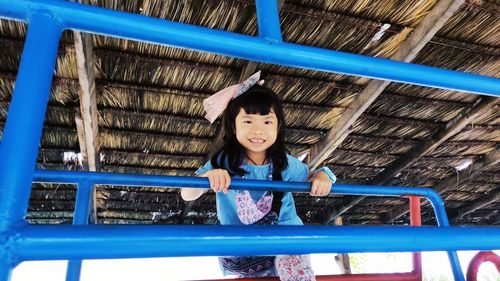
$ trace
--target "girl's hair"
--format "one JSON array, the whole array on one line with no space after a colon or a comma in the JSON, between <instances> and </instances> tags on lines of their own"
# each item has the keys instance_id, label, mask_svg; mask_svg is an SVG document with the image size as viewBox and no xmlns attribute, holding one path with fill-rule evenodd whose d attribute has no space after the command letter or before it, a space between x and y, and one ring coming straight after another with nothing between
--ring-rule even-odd
<instances>
[{"instance_id":1,"label":"girl's hair","mask_svg":"<svg viewBox=\"0 0 500 281\"><path fill-rule=\"evenodd\" d=\"M287 155L287 151L285 147L285 126L283 108L280 98L271 90L265 87L256 84L236 98L230 101L224 112L222 119L222 131L223 129L222 147L213 153L211 159L211 163L214 168L219 168L226 169L231 176L236 175L242 176L247 172L240 167L245 157L245 148L237 141L236 132L235 120L241 109L243 108L247 114L257 114L266 115L273 111L276 115L278 122L278 130L276 142L266 151L266 157L272 162L273 168L273 180L282 180L282 173L288 166Z\"/></svg>"}]
</instances>

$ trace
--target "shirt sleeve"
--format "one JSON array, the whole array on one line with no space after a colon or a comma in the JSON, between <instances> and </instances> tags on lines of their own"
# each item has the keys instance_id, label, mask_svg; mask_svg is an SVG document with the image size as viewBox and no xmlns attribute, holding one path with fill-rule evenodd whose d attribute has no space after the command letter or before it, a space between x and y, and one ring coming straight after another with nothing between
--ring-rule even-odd
<instances>
[{"instance_id":1,"label":"shirt sleeve","mask_svg":"<svg viewBox=\"0 0 500 281\"><path fill-rule=\"evenodd\" d=\"M289 180L292 181L297 181L302 182L306 181L309 175L309 169L307 165L295 157L288 155L288 168L287 168L289 175Z\"/></svg>"},{"instance_id":2,"label":"shirt sleeve","mask_svg":"<svg viewBox=\"0 0 500 281\"><path fill-rule=\"evenodd\" d=\"M198 169L195 173L195 175L199 175L207 172L208 171L212 170L213 168L211 164L211 161L210 160L206 162L205 165L204 165Z\"/></svg>"}]
</instances>

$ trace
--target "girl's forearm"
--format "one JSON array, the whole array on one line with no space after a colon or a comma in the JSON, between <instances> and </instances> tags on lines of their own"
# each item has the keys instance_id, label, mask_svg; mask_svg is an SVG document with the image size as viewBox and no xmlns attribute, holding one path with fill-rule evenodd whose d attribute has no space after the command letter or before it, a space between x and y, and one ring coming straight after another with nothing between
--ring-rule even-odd
<instances>
[{"instance_id":1,"label":"girl's forearm","mask_svg":"<svg viewBox=\"0 0 500 281\"><path fill-rule=\"evenodd\" d=\"M197 199L204 193L205 189L199 188L182 188L181 191L181 197L186 201L192 201Z\"/></svg>"}]
</instances>

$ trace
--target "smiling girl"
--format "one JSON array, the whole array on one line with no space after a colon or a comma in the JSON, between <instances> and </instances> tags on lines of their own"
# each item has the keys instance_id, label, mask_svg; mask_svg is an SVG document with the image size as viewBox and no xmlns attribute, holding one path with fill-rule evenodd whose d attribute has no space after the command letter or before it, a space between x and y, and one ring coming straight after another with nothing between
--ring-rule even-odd
<instances>
[{"instance_id":1,"label":"smiling girl","mask_svg":"<svg viewBox=\"0 0 500 281\"><path fill-rule=\"evenodd\" d=\"M261 191L235 190L230 188L231 178L283 181L308 181L312 182L310 192L311 196L326 196L335 180L335 176L326 166L310 174L307 165L287 153L285 146L285 123L282 103L278 96L271 90L258 84L260 71L243 83L229 87L211 97L204 102L208 118L212 123L220 112L224 111L222 123L224 135L222 147L216 151L210 161L196 171L197 176L209 178L210 187L216 194L217 214L221 225L247 225L251 224L268 225L302 225L303 223L297 214L291 193ZM279 276L281 280L315 280L310 264L309 256L280 256L276 257L223 257L219 258L223 274L244 277ZM183 188L181 194L184 200L195 200L204 193L204 189Z\"/></svg>"}]
</instances>

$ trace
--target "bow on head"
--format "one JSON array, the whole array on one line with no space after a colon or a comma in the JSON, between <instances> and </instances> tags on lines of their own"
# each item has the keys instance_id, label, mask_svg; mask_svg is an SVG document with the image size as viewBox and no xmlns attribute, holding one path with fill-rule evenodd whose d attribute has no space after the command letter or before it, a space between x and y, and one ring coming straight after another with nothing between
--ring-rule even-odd
<instances>
[{"instance_id":1,"label":"bow on head","mask_svg":"<svg viewBox=\"0 0 500 281\"><path fill-rule=\"evenodd\" d=\"M264 80L260 80L260 70L239 84L233 85L221 90L207 98L203 101L203 105L206 112L205 118L211 123L215 121L218 116L220 116L227 106L230 101L243 93L257 83L261 86L264 82Z\"/></svg>"}]
</instances>

